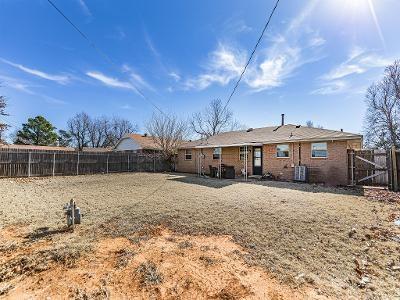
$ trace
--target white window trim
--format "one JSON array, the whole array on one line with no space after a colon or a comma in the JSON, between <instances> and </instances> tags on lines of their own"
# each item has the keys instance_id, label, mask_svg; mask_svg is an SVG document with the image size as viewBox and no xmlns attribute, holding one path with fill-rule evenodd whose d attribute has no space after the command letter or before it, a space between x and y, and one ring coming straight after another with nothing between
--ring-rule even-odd
<instances>
[{"instance_id":1,"label":"white window trim","mask_svg":"<svg viewBox=\"0 0 400 300\"><path fill-rule=\"evenodd\" d=\"M290 152L290 148L291 150L290 144L277 144L276 146L275 157L279 159L290 159L291 157ZM277 149L279 145L288 145L289 149L288 150L288 154L290 154L286 157L282 157L278 156L278 149Z\"/></svg>"},{"instance_id":2,"label":"white window trim","mask_svg":"<svg viewBox=\"0 0 400 300\"><path fill-rule=\"evenodd\" d=\"M192 158L188 159L187 158L187 152L188 150L192 151L192 149L185 149L185 155L184 153L185 159L183 160L187 161L191 161L193 156L193 154L191 151L190 156Z\"/></svg>"},{"instance_id":3,"label":"white window trim","mask_svg":"<svg viewBox=\"0 0 400 300\"><path fill-rule=\"evenodd\" d=\"M220 160L218 159L222 158L222 147L215 147L214 149L213 147L212 159L215 160ZM220 149L219 157L218 158L214 158L214 153L215 149Z\"/></svg>"},{"instance_id":4,"label":"white window trim","mask_svg":"<svg viewBox=\"0 0 400 300\"><path fill-rule=\"evenodd\" d=\"M310 144L310 155L311 159L327 159L329 156L328 146L328 142L314 142ZM313 149L312 145L318 143L325 143L326 145L326 156L324 157L315 157L311 154L313 154Z\"/></svg>"}]
</instances>

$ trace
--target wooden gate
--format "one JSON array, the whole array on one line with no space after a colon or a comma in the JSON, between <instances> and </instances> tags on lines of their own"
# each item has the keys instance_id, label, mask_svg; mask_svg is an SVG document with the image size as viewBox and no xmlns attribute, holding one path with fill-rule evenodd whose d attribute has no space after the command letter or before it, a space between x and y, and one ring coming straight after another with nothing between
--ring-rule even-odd
<instances>
[{"instance_id":1,"label":"wooden gate","mask_svg":"<svg viewBox=\"0 0 400 300\"><path fill-rule=\"evenodd\" d=\"M351 185L365 185L384 186L388 186L389 182L388 171L388 163L390 159L388 159L388 151L384 150L348 150L349 181Z\"/></svg>"}]
</instances>

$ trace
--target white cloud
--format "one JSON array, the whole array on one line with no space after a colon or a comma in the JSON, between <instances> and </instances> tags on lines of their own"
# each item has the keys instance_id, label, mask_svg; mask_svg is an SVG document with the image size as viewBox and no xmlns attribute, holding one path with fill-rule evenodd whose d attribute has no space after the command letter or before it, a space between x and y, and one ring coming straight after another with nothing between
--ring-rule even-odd
<instances>
[{"instance_id":1,"label":"white cloud","mask_svg":"<svg viewBox=\"0 0 400 300\"><path fill-rule=\"evenodd\" d=\"M86 72L86 75L97 80L101 82L105 85L111 87L122 89L126 89L134 91L143 97L138 89L143 88L153 91L155 91L153 87L144 80L139 74L135 72L132 68L125 64L122 67L123 72L127 72L130 80L125 81L112 77L106 75L100 72L96 71L90 71Z\"/></svg>"},{"instance_id":2,"label":"white cloud","mask_svg":"<svg viewBox=\"0 0 400 300\"><path fill-rule=\"evenodd\" d=\"M11 88L18 91L23 92L27 94L32 95L39 97L43 99L47 102L53 104L67 104L67 102L44 94L33 91L32 88L37 86L31 84L12 77L1 75L0 76L0 80L2 84L6 87Z\"/></svg>"},{"instance_id":3,"label":"white cloud","mask_svg":"<svg viewBox=\"0 0 400 300\"><path fill-rule=\"evenodd\" d=\"M84 0L77 0L78 3L81 9L85 15L90 17L91 15L92 17L92 14L85 2Z\"/></svg>"},{"instance_id":4,"label":"white cloud","mask_svg":"<svg viewBox=\"0 0 400 300\"><path fill-rule=\"evenodd\" d=\"M70 77L66 75L55 75L47 73L44 72L36 69L32 69L27 67L20 64L17 64L2 58L0 58L2 62L14 67L24 72L47 80L54 81L60 84L66 84L70 81Z\"/></svg>"},{"instance_id":5,"label":"white cloud","mask_svg":"<svg viewBox=\"0 0 400 300\"><path fill-rule=\"evenodd\" d=\"M201 90L206 88L213 83L217 83L221 85L226 85L233 79L240 75L240 73L246 61L246 54L242 51L220 43L217 49L210 54L208 61L204 67L206 72L197 76L197 77L186 80L184 84L184 89L194 89Z\"/></svg>"},{"instance_id":6,"label":"white cloud","mask_svg":"<svg viewBox=\"0 0 400 300\"><path fill-rule=\"evenodd\" d=\"M131 110L134 108L132 106L128 104L125 104L119 107L122 109L125 110Z\"/></svg>"},{"instance_id":7,"label":"white cloud","mask_svg":"<svg viewBox=\"0 0 400 300\"><path fill-rule=\"evenodd\" d=\"M135 87L140 88L144 88L153 91L155 91L154 87L145 80L144 80L142 76L131 67L127 64L123 64L122 69L123 72L128 74L130 78L130 81Z\"/></svg>"},{"instance_id":8,"label":"white cloud","mask_svg":"<svg viewBox=\"0 0 400 300\"><path fill-rule=\"evenodd\" d=\"M311 94L318 95L325 95L336 94L344 91L348 89L349 87L348 83L346 81L340 80L336 80L334 81L325 83L321 85L321 87L316 89L311 92Z\"/></svg>"},{"instance_id":9,"label":"white cloud","mask_svg":"<svg viewBox=\"0 0 400 300\"><path fill-rule=\"evenodd\" d=\"M366 87L361 84L358 75L361 75L375 68L383 68L392 62L392 59L385 58L372 51L369 51L360 47L354 46L349 51L347 58L341 63L319 78L319 87L309 93L314 94L325 95L332 94L345 93L358 94L364 92Z\"/></svg>"},{"instance_id":10,"label":"white cloud","mask_svg":"<svg viewBox=\"0 0 400 300\"><path fill-rule=\"evenodd\" d=\"M119 81L121 80L111 77L107 76L99 72L95 71L89 71L85 74L101 82L107 86L112 87L125 89L136 90L134 86L129 82L123 81Z\"/></svg>"},{"instance_id":11,"label":"white cloud","mask_svg":"<svg viewBox=\"0 0 400 300\"><path fill-rule=\"evenodd\" d=\"M259 47L243 78L243 82L254 91L260 91L277 87L283 85L286 80L295 74L298 69L305 64L313 62L320 58L317 52L325 41L318 33L308 27L304 24L315 6L316 1L310 1L303 11L291 22L287 26L286 30L282 33L269 38L269 46L262 48L263 42ZM239 77L248 58L248 54L243 49L225 44L219 43L218 47L209 56L208 63L203 66L205 71L199 75L185 80L184 89L195 89L199 90L204 89L214 83L225 85L231 81Z\"/></svg>"},{"instance_id":12,"label":"white cloud","mask_svg":"<svg viewBox=\"0 0 400 300\"><path fill-rule=\"evenodd\" d=\"M168 74L170 77L171 77L177 82L181 80L181 76L177 73L173 71Z\"/></svg>"},{"instance_id":13,"label":"white cloud","mask_svg":"<svg viewBox=\"0 0 400 300\"><path fill-rule=\"evenodd\" d=\"M350 51L348 57L345 61L341 63L326 74L322 75L322 79L327 81L340 79L346 77L350 75L358 74L362 74L373 68L385 67L393 61L391 59L387 59L372 52L366 50L359 47L353 47Z\"/></svg>"}]
</instances>

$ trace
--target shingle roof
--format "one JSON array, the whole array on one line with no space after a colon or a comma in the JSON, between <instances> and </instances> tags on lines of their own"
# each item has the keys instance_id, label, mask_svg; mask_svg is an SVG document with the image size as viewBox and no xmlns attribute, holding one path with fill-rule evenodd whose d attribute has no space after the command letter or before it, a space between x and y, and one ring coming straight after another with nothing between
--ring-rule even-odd
<instances>
[{"instance_id":1,"label":"shingle roof","mask_svg":"<svg viewBox=\"0 0 400 300\"><path fill-rule=\"evenodd\" d=\"M362 135L339 131L299 126L288 124L289 125L258 128L250 130L232 131L219 134L211 137L186 143L179 148L198 148L207 147L230 146L265 144L271 144L287 142L304 141L320 141L339 140L362 139Z\"/></svg>"},{"instance_id":2,"label":"shingle roof","mask_svg":"<svg viewBox=\"0 0 400 300\"><path fill-rule=\"evenodd\" d=\"M156 143L155 142L152 136L145 135L139 134L128 134L122 138L129 138L133 139L139 144L142 149L155 150L161 150L161 147Z\"/></svg>"}]
</instances>

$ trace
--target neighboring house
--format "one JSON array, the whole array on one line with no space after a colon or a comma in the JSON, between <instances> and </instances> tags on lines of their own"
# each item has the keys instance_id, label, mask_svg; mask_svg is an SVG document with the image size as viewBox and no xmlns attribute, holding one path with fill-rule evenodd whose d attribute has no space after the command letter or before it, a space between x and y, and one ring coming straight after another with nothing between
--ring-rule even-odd
<instances>
[{"instance_id":1,"label":"neighboring house","mask_svg":"<svg viewBox=\"0 0 400 300\"><path fill-rule=\"evenodd\" d=\"M113 151L113 148L111 147L105 147L107 148L101 147L96 147L98 148L92 147L83 147L82 150L82 152L109 152Z\"/></svg>"},{"instance_id":2,"label":"neighboring house","mask_svg":"<svg viewBox=\"0 0 400 300\"><path fill-rule=\"evenodd\" d=\"M131 151L144 152L144 153L148 152L161 151L161 147L155 143L154 138L151 136L146 135L148 134L126 134L125 136L120 139L114 149L114 151Z\"/></svg>"},{"instance_id":3,"label":"neighboring house","mask_svg":"<svg viewBox=\"0 0 400 300\"><path fill-rule=\"evenodd\" d=\"M294 180L294 166L307 166L309 182L325 183L329 185L348 185L348 149L361 149L363 136L361 135L338 131L292 125L285 125L252 129L222 133L208 138L187 143L180 147L178 154L177 171L181 172L196 173L202 170L208 175L211 167L216 167L221 163L228 166L234 166L236 175L243 174L245 163L245 150L247 145L247 175L262 175L270 172L277 180Z\"/></svg>"},{"instance_id":4,"label":"neighboring house","mask_svg":"<svg viewBox=\"0 0 400 300\"><path fill-rule=\"evenodd\" d=\"M17 144L10 144L4 145L0 144L0 149L5 149L14 150L19 151L17 150L22 150L27 151L25 150L36 151L75 151L75 149L71 147L48 146L29 145Z\"/></svg>"}]
</instances>

